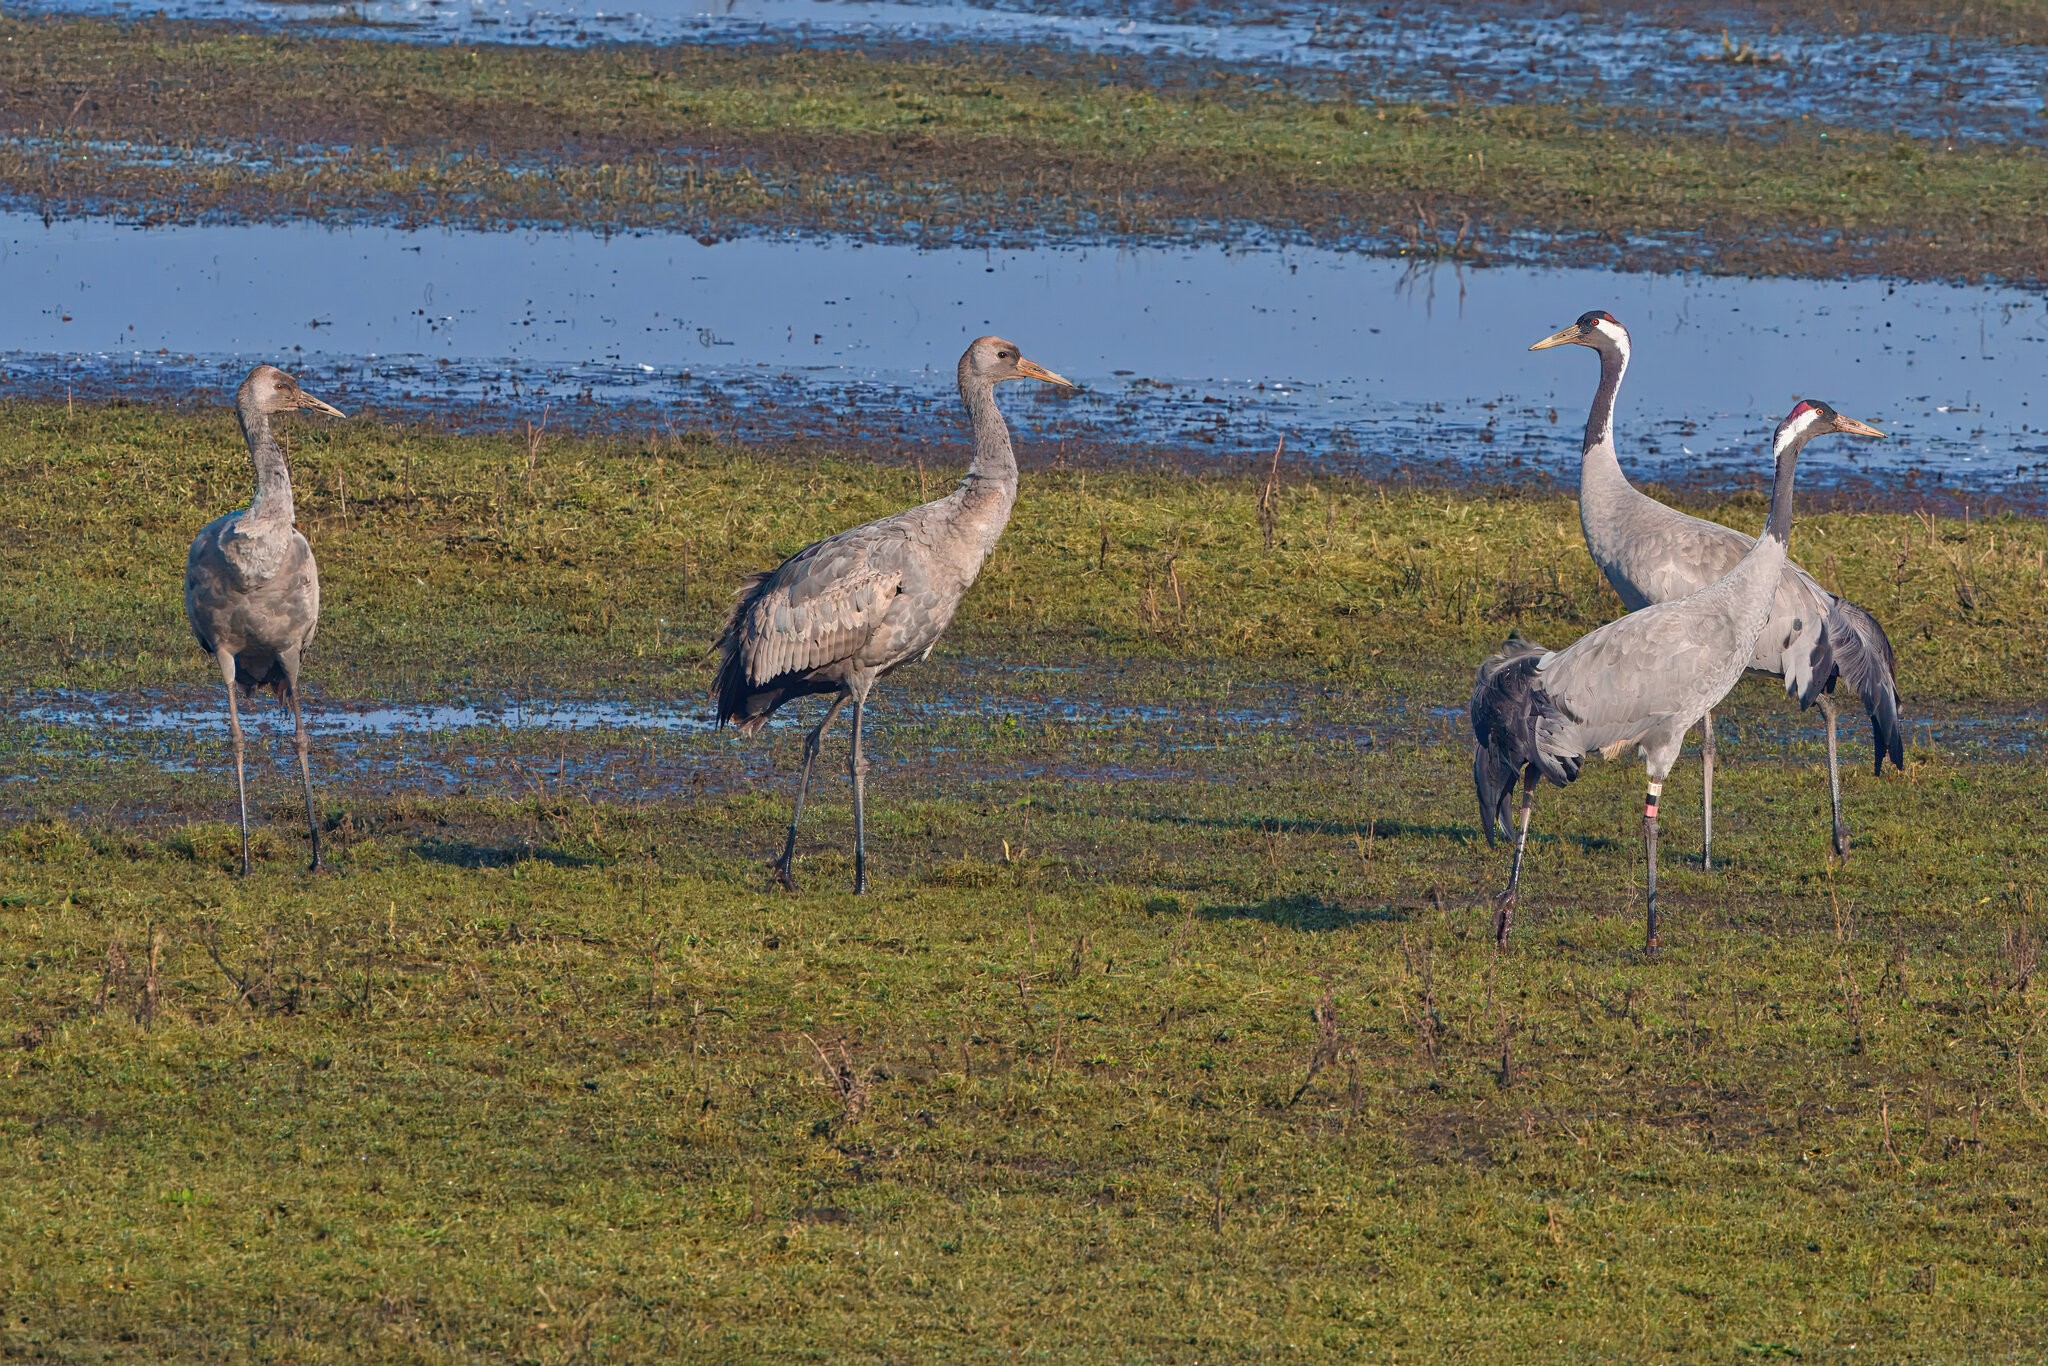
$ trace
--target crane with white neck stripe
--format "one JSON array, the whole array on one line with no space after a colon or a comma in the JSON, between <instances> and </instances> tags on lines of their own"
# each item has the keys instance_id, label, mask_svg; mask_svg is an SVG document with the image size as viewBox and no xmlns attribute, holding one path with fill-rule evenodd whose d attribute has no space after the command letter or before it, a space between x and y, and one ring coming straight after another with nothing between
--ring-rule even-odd
<instances>
[{"instance_id":1,"label":"crane with white neck stripe","mask_svg":"<svg viewBox=\"0 0 2048 1366\"><path fill-rule=\"evenodd\" d=\"M1613 435L1613 408L1632 353L1629 332L1610 313L1584 313L1573 325L1532 344L1531 351L1572 344L1590 347L1600 356L1600 379L1586 424L1579 489L1582 530L1591 557L1630 611L1686 596L1727 573L1755 545L1752 537L1735 529L1680 512L1634 488L1620 468ZM1837 729L1839 707L1831 693L1838 679L1847 681L1862 701L1871 721L1875 749L1874 772L1881 776L1885 759L1902 768L1903 740L1892 646L1872 614L1821 586L1806 570L1788 560L1781 568L1768 622L1758 639L1748 669L1783 678L1786 691L1804 707L1817 704L1825 718L1832 835L1837 856L1847 855L1850 835L1842 814ZM1702 716L1703 806L1703 863L1712 867L1713 791L1717 756L1712 710Z\"/></svg>"},{"instance_id":2,"label":"crane with white neck stripe","mask_svg":"<svg viewBox=\"0 0 2048 1366\"><path fill-rule=\"evenodd\" d=\"M1517 898L1536 783L1543 777L1562 787L1576 779L1588 752L1611 758L1633 745L1643 756L1648 782L1643 828L1647 863L1646 951L1658 951L1657 839L1659 795L1690 728L1727 695L1749 666L1769 621L1788 550L1796 459L1807 440L1830 432L1882 437L1879 429L1839 413L1819 400L1804 400L1778 425L1773 439L1775 479L1765 531L1733 567L1709 584L1683 597L1645 607L1591 632L1562 651L1547 651L1515 636L1479 669L1469 712L1475 736L1474 784L1489 844L1508 831L1508 804L1518 776L1524 785L1510 880L1496 902L1495 941L1504 948Z\"/></svg>"}]
</instances>

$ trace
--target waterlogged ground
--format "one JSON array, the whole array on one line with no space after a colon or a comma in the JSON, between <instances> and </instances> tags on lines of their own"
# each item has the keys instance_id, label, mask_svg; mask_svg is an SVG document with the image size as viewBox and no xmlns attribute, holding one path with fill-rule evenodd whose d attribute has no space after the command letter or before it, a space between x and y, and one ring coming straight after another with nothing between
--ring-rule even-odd
<instances>
[{"instance_id":1,"label":"waterlogged ground","mask_svg":"<svg viewBox=\"0 0 2048 1366\"><path fill-rule=\"evenodd\" d=\"M1306 248L937 249L786 237L705 244L674 234L496 233L275 225L135 227L90 220L54 223L0 214L0 258L17 304L0 319L0 380L16 395L216 404L256 360L276 360L344 409L499 427L636 425L770 441L954 442L961 430L952 363L972 336L998 331L1084 387L1078 395L1005 390L1024 443L1044 459L1070 446L1110 461L1151 459L1161 450L1249 468L1284 437L1291 462L1350 472L1488 482L1576 478L1579 432L1598 368L1581 350L1530 355L1526 346L1590 308L1607 308L1631 327L1637 346L1620 417L1626 463L1642 476L1720 489L1758 486L1769 429L1799 396L1819 396L1888 430L1889 440L1813 458L1809 486L1868 486L1898 504L1931 497L2036 506L2048 475L2048 411L2031 407L2048 353L2048 318L2035 291L1868 281L1745 280L1518 267L1466 269Z\"/></svg>"},{"instance_id":2,"label":"waterlogged ground","mask_svg":"<svg viewBox=\"0 0 2048 1366\"><path fill-rule=\"evenodd\" d=\"M848 896L850 819L835 742L807 813L796 895L768 887L798 736L680 744L684 731L467 729L407 737L382 772L365 759L386 737L323 731L315 746L330 876L308 878L295 786L280 766L256 766L257 873L238 881L218 734L152 731L121 711L0 723L0 748L31 781L0 788L0 1040L4 1344L16 1354L470 1360L1032 1352L1157 1362L1307 1351L1396 1356L1838 1355L2029 1356L2041 1345L2036 1245L2048 1094L2022 1061L2038 1034L2038 751L1914 739L1904 776L1847 779L1855 855L1828 861L1818 747L1761 685L1728 710L1713 874L1698 868L1695 769L1682 767L1665 804L1663 957L1640 957L1639 772L1615 762L1542 801L1513 949L1492 950L1487 895L1504 869L1475 833L1459 722L1296 680L1301 718L1355 707L1373 719L1353 738L1217 702L1161 712L1134 700L1170 677L1046 684L1073 713L1017 705L1000 659L946 664L942 679L996 685L982 710L947 711L911 682L874 712L870 897Z\"/></svg>"},{"instance_id":3,"label":"waterlogged ground","mask_svg":"<svg viewBox=\"0 0 2048 1366\"><path fill-rule=\"evenodd\" d=\"M704 150L636 96L673 76L649 50L472 49L278 44L158 27L76 33L8 22L7 199L0 353L0 1092L0 1355L111 1360L506 1361L1021 1356L1163 1362L1310 1355L1365 1359L2032 1359L2043 1354L2040 878L2048 533L2008 511L2039 494L2041 304L2029 291L1412 268L1333 250L938 251L818 240L925 213L923 241L1043 242L1239 224L1448 258L1564 251L1567 216L1587 260L2027 278L2040 220L2030 144L2024 10L1858 11L1858 22L1943 36L1844 38L1838 14L1767 30L1676 7L1663 28L1613 16L1359 8L1102 12L738 3L722 14L372 4L211 9L358 36L583 44L646 36L733 43ZM1702 868L1694 756L1664 796L1664 955L1641 956L1640 767L1621 758L1540 799L1514 944L1492 949L1489 897L1506 870L1475 829L1463 704L1474 664L1511 628L1556 645L1620 610L1585 558L1567 484L1591 358L1521 349L1592 306L1635 327L1623 455L1724 522L1760 525L1756 443L1795 393L1818 393L1895 433L1884 446L1811 450L1794 553L1887 624L1906 701L1907 770L1874 779L1854 707L1843 730L1851 858L1829 857L1818 719L1751 680L1721 710L1715 870ZM1011 399L1027 469L1017 518L937 657L889 682L869 721L871 896L853 899L843 728L827 745L790 894L770 887L805 716L746 742L705 724L706 642L738 578L821 534L943 491L962 460L947 375L964 338L993 329L1086 384L1079 397ZM246 455L220 399L253 359L282 360L358 418L288 424L300 523L321 557L326 616L310 665L317 813L333 873L311 878L295 770L276 708L254 711L255 875L239 881L221 705L179 613L179 565L194 528L247 497ZM1035 94L993 69L746 64L762 39L862 52L934 38L1067 43L1142 72L1101 106L1093 77ZM1393 158L1317 168L1364 106L1171 103L1194 63L1373 80L1476 110L1365 115ZM293 220L627 223L642 211L690 236L332 231ZM1571 132L1486 103L1528 89L1631 104ZM1749 110L1907 129L1841 153L1820 125L1704 135ZM831 128L771 146L732 91ZM1061 167L1058 213L1007 196L1044 162ZM74 212L285 224L141 230ZM1691 141L1615 132L1679 103ZM1027 103L1058 136L1029 145L1006 116ZM1532 128L1508 199L1485 179ZM911 153L931 182L912 196L887 173Z\"/></svg>"},{"instance_id":4,"label":"waterlogged ground","mask_svg":"<svg viewBox=\"0 0 2048 1366\"><path fill-rule=\"evenodd\" d=\"M1703 129L1623 104L1389 102L1335 88L1308 92L1246 74L1160 86L1111 57L924 47L439 47L244 33L207 25L0 19L0 74L11 94L0 114L0 202L46 219L93 216L146 222L277 221L649 230L713 238L792 232L933 245L1292 242L1440 259L1804 276L2033 281L2048 277L2040 148L2012 138L1965 143L1799 120Z\"/></svg>"},{"instance_id":5,"label":"waterlogged ground","mask_svg":"<svg viewBox=\"0 0 2048 1366\"><path fill-rule=\"evenodd\" d=\"M1001 781L1184 781L1189 763L1240 782L1279 749L1314 752L1333 765L1386 745L1464 748L1471 742L1461 706L1304 683L1243 680L1209 696L1191 696L1178 669L1107 662L1019 666L1007 660L941 660L892 684L873 711L869 750L877 792L924 792L936 784ZM786 787L800 736L822 710L792 710L771 720L768 741L746 744L715 730L702 697L682 697L667 705L540 696L479 703L330 704L315 692L308 715L323 786L370 796L527 798L542 793L633 804ZM0 813L55 815L39 785L112 771L125 775L110 807L79 806L60 813L71 819L139 820L154 826L216 814L231 761L224 701L215 690L195 686L149 696L64 693L15 695L0 712L0 741L9 751L11 787L0 793ZM1716 732L1726 762L1809 768L1825 754L1818 712L1802 716L1760 684L1721 717ZM2040 750L2042 723L2030 710L1929 708L1923 703L1910 717L1910 733L1919 750L1958 762L2023 758ZM297 777L288 715L278 708L255 708L244 715L256 782L272 793L289 792ZM1852 717L1842 732L1856 768L1866 766L1867 726Z\"/></svg>"},{"instance_id":6,"label":"waterlogged ground","mask_svg":"<svg viewBox=\"0 0 2048 1366\"><path fill-rule=\"evenodd\" d=\"M0 409L0 626L10 639L0 757L0 1133L0 1343L17 1355L352 1360L965 1355L1001 1350L1142 1362L1271 1354L1609 1356L2033 1355L2044 1306L2034 1271L2048 1095L2025 1059L2042 1026L2034 871L2043 865L2036 693L2048 582L2040 522L1836 512L1800 520L1805 561L1880 615L1897 643L1910 725L1906 772L1872 779L1861 720L1846 727L1851 859L1829 861L1819 730L1760 682L1725 708L1714 872L1699 867L1694 766L1666 794L1663 958L1640 956L1639 769L1617 760L1542 798L1513 948L1492 949L1487 898L1505 869L1476 833L1460 707L1474 662L1511 627L1558 642L1611 615L1563 498L1469 498L1324 475L1278 481L1098 468L1029 471L1017 519L935 660L892 681L870 719L872 896L852 899L843 733L830 740L799 848L800 894L768 887L800 738L788 721L749 742L702 727L703 643L740 574L822 532L909 502L950 473L677 439L516 441L349 423L289 427L301 523L321 558L327 613L312 661L318 815L334 872L315 879L275 710L257 716L255 876L238 881L219 713L178 612L178 565L194 522L239 498L248 476L226 417L13 402ZM1754 496L1702 510L1756 517Z\"/></svg>"},{"instance_id":7,"label":"waterlogged ground","mask_svg":"<svg viewBox=\"0 0 2048 1366\"><path fill-rule=\"evenodd\" d=\"M920 44L1042 46L1149 59L1166 76L1191 64L1270 73L1332 74L1369 98L1437 102L1592 101L1633 105L1708 127L1802 119L1960 141L2040 141L2048 137L2042 49L1956 34L1950 23L1929 32L1850 31L1776 14L1573 11L1535 5L1264 4L1191 6L1168 0L1117 6L988 5L849 0L656 0L616 5L587 0L370 0L349 4L267 3L263 0L41 0L27 12L232 21L359 38L430 42L584 45L596 43L790 44L815 47Z\"/></svg>"}]
</instances>

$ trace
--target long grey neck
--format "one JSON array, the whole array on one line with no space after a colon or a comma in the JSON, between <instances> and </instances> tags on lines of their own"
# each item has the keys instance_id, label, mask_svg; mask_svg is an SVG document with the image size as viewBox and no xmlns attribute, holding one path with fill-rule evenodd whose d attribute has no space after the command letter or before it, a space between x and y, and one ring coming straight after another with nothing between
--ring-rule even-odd
<instances>
[{"instance_id":1,"label":"long grey neck","mask_svg":"<svg viewBox=\"0 0 2048 1366\"><path fill-rule=\"evenodd\" d=\"M995 527L998 531L1007 519L1018 489L1018 469L1007 423L997 406L991 382L970 380L960 387L971 418L975 448L974 456L958 490L963 506L996 518Z\"/></svg>"},{"instance_id":2,"label":"long grey neck","mask_svg":"<svg viewBox=\"0 0 2048 1366\"><path fill-rule=\"evenodd\" d=\"M1795 466L1799 452L1810 438L1811 432L1781 430L1777 444L1774 485L1764 535L1776 540L1780 546L1788 546L1793 511Z\"/></svg>"},{"instance_id":3,"label":"long grey neck","mask_svg":"<svg viewBox=\"0 0 2048 1366\"><path fill-rule=\"evenodd\" d=\"M1628 364L1626 349L1611 345L1597 348L1601 361L1600 381L1587 419L1582 450L1581 479L1582 502L1586 494L1620 490L1630 487L1619 464L1613 437L1613 415L1616 398Z\"/></svg>"},{"instance_id":4,"label":"long grey neck","mask_svg":"<svg viewBox=\"0 0 2048 1366\"><path fill-rule=\"evenodd\" d=\"M294 499L285 454L272 429L270 413L252 407L238 409L238 417L250 450L255 476L255 493L245 520L291 526L295 515Z\"/></svg>"}]
</instances>

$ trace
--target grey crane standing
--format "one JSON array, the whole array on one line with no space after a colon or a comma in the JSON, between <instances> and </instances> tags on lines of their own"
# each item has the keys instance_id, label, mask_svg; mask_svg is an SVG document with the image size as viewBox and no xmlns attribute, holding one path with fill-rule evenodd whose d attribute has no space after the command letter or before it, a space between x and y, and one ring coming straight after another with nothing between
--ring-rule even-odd
<instances>
[{"instance_id":1,"label":"grey crane standing","mask_svg":"<svg viewBox=\"0 0 2048 1366\"><path fill-rule=\"evenodd\" d=\"M1630 334L1609 312L1584 313L1573 325L1531 345L1533 351L1571 343L1590 347L1601 356L1600 379L1585 428L1579 491L1583 534L1591 556L1629 610L1684 597L1724 575L1753 548L1753 538L1737 530L1679 512L1632 487L1619 465L1613 438L1613 409L1630 357ZM1748 668L1782 678L1787 692L1804 706L1818 705L1825 718L1833 842L1838 857L1848 853L1849 833L1842 814L1837 731L1838 707L1831 693L1838 678L1846 679L1861 699L1871 721L1875 751L1874 773L1881 776L1885 759L1902 768L1903 746L1893 648L1871 613L1824 588L1799 565L1787 562L1781 570L1768 623L1759 637ZM1711 869L1714 776L1717 756L1711 709L1702 716L1703 864Z\"/></svg>"},{"instance_id":2,"label":"grey crane standing","mask_svg":"<svg viewBox=\"0 0 2048 1366\"><path fill-rule=\"evenodd\" d=\"M1515 636L1478 671L1470 712L1475 737L1474 782L1488 843L1508 830L1508 802L1519 775L1524 789L1510 880L1496 903L1496 942L1504 946L1516 900L1535 788L1540 777L1562 786L1575 780L1587 752L1612 757L1631 745L1639 748L1649 777L1643 827L1647 861L1646 950L1657 951L1657 809L1662 787L1689 730L1734 687L1749 666L1771 618L1787 554L1797 453L1811 437L1831 432L1881 437L1881 431L1813 399L1798 403L1774 433L1775 480L1765 532L1732 568L1708 585L1682 597L1651 605L1596 629L1562 651L1546 651Z\"/></svg>"},{"instance_id":3,"label":"grey crane standing","mask_svg":"<svg viewBox=\"0 0 2048 1366\"><path fill-rule=\"evenodd\" d=\"M312 847L312 871L324 868L310 778L307 735L298 683L303 651L314 640L319 614L319 579L310 546L295 525L294 501L286 455L271 427L274 415L308 409L342 418L340 410L305 393L292 376L270 365L257 365L238 388L235 409L254 464L255 492L249 506L216 519L199 532L189 551L184 584L187 618L201 648L218 662L226 688L239 796L243 876L251 872L244 738L236 699L266 688L291 707Z\"/></svg>"},{"instance_id":4,"label":"grey crane standing","mask_svg":"<svg viewBox=\"0 0 2048 1366\"><path fill-rule=\"evenodd\" d=\"M1015 344L990 336L971 342L957 366L958 388L971 419L976 452L964 478L950 495L808 545L772 570L754 574L741 586L716 642L721 658L711 692L718 720L752 735L779 706L806 695L831 694L831 705L804 741L802 772L784 848L772 866L780 883L795 889L792 867L799 820L824 731L849 699L853 706L849 772L853 789L855 893L865 892L863 710L877 679L929 655L992 551L1011 514L1018 487L1018 472L1008 427L995 402L994 387L1005 380L1032 379L1070 388L1072 382L1022 357Z\"/></svg>"}]
</instances>

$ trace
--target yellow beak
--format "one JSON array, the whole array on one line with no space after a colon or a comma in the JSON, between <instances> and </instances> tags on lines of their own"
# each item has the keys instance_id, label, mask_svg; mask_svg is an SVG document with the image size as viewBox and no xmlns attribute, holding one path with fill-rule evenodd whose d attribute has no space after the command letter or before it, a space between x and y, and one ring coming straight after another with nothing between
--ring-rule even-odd
<instances>
[{"instance_id":1,"label":"yellow beak","mask_svg":"<svg viewBox=\"0 0 2048 1366\"><path fill-rule=\"evenodd\" d=\"M1532 344L1528 349L1533 352L1561 345L1579 343L1581 339L1581 329L1575 324Z\"/></svg>"},{"instance_id":2,"label":"yellow beak","mask_svg":"<svg viewBox=\"0 0 2048 1366\"><path fill-rule=\"evenodd\" d=\"M1016 363L1017 372L1022 376L1069 388L1078 388L1073 382L1056 373L1050 371L1032 361L1020 357Z\"/></svg>"},{"instance_id":3,"label":"yellow beak","mask_svg":"<svg viewBox=\"0 0 2048 1366\"><path fill-rule=\"evenodd\" d=\"M345 414L340 410L327 403L312 396L300 390L300 408L322 412L337 418L345 418Z\"/></svg>"},{"instance_id":4,"label":"yellow beak","mask_svg":"<svg viewBox=\"0 0 2048 1366\"><path fill-rule=\"evenodd\" d=\"M1843 433L1852 434L1869 437L1882 437L1886 434L1876 427L1845 415L1836 413L1836 430Z\"/></svg>"}]
</instances>

